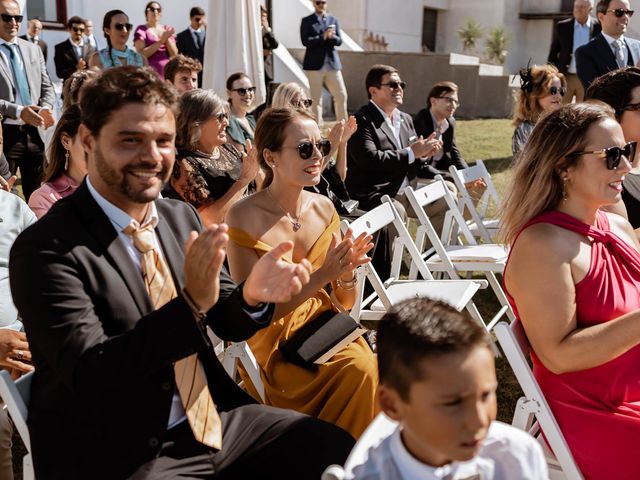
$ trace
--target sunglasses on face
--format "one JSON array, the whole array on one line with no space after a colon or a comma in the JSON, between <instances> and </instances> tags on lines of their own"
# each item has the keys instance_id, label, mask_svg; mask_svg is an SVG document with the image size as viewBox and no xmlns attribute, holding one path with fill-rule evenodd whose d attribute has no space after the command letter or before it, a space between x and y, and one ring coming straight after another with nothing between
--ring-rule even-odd
<instances>
[{"instance_id":1,"label":"sunglasses on face","mask_svg":"<svg viewBox=\"0 0 640 480\"><path fill-rule=\"evenodd\" d=\"M599 150L591 151L574 152L567 156L577 156L587 154L597 154L606 160L607 169L614 170L619 166L623 154L630 162L634 159L637 146L636 140L628 143L623 147L611 147Z\"/></svg>"},{"instance_id":2,"label":"sunglasses on face","mask_svg":"<svg viewBox=\"0 0 640 480\"><path fill-rule=\"evenodd\" d=\"M301 159L306 160L312 157L314 152L314 147L318 149L323 157L329 154L331 150L331 142L327 139L323 139L318 142L305 141L301 143L296 147L288 147L297 149Z\"/></svg>"},{"instance_id":3,"label":"sunglasses on face","mask_svg":"<svg viewBox=\"0 0 640 480\"><path fill-rule=\"evenodd\" d=\"M121 31L126 30L130 32L133 26L131 23L117 23L113 26L116 30Z\"/></svg>"},{"instance_id":4,"label":"sunglasses on face","mask_svg":"<svg viewBox=\"0 0 640 480\"><path fill-rule=\"evenodd\" d=\"M628 10L621 8L617 8L619 9L611 9L607 10L607 14L609 12L613 12L616 17L621 18L625 15L629 16L627 17L632 17L634 13L634 10Z\"/></svg>"},{"instance_id":5,"label":"sunglasses on face","mask_svg":"<svg viewBox=\"0 0 640 480\"><path fill-rule=\"evenodd\" d=\"M313 102L313 100L311 99L300 99L295 103L296 108L300 108L304 107L305 108L309 108L312 106Z\"/></svg>"},{"instance_id":6,"label":"sunglasses on face","mask_svg":"<svg viewBox=\"0 0 640 480\"><path fill-rule=\"evenodd\" d=\"M79 27L73 27L72 30L76 33L81 33L85 32L85 28Z\"/></svg>"},{"instance_id":7,"label":"sunglasses on face","mask_svg":"<svg viewBox=\"0 0 640 480\"><path fill-rule=\"evenodd\" d=\"M327 3L326 1L316 1L316 3L315 1L316 5L323 5Z\"/></svg>"},{"instance_id":8,"label":"sunglasses on face","mask_svg":"<svg viewBox=\"0 0 640 480\"><path fill-rule=\"evenodd\" d=\"M255 85L254 87L232 89L232 91L237 92L240 96L244 96L248 94L246 93L255 93L256 89Z\"/></svg>"},{"instance_id":9,"label":"sunglasses on face","mask_svg":"<svg viewBox=\"0 0 640 480\"><path fill-rule=\"evenodd\" d=\"M395 90L399 88L400 88L404 90L408 84L404 81L391 81L389 82L380 84L380 87L384 86L388 86L390 89Z\"/></svg>"},{"instance_id":10,"label":"sunglasses on face","mask_svg":"<svg viewBox=\"0 0 640 480\"><path fill-rule=\"evenodd\" d=\"M159 7L149 7L148 10L149 11L151 12L158 13L162 12L162 9Z\"/></svg>"},{"instance_id":11,"label":"sunglasses on face","mask_svg":"<svg viewBox=\"0 0 640 480\"><path fill-rule=\"evenodd\" d=\"M223 111L218 113L213 116L217 121L221 123L226 120L228 121L229 119L229 115L228 113Z\"/></svg>"},{"instance_id":12,"label":"sunglasses on face","mask_svg":"<svg viewBox=\"0 0 640 480\"><path fill-rule=\"evenodd\" d=\"M563 97L566 93L566 87L560 87L552 86L549 88L549 92L551 96L558 94Z\"/></svg>"},{"instance_id":13,"label":"sunglasses on face","mask_svg":"<svg viewBox=\"0 0 640 480\"><path fill-rule=\"evenodd\" d=\"M15 20L16 23L21 23L24 17L23 15L12 15L4 13L3 12L0 16L4 22L9 23L13 21L11 20Z\"/></svg>"}]
</instances>

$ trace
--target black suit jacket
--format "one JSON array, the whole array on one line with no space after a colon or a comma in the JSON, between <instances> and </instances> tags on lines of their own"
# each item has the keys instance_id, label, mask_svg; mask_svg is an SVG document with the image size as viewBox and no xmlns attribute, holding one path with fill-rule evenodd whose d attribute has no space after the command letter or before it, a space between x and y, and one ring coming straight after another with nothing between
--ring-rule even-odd
<instances>
[{"instance_id":1,"label":"black suit jacket","mask_svg":"<svg viewBox=\"0 0 640 480\"><path fill-rule=\"evenodd\" d=\"M324 24L319 21L317 15L314 13L302 19L300 29L301 42L306 48L303 63L303 69L313 71L322 69L325 62L325 58L329 57L329 63L334 70L341 70L342 66L336 47L342 44L338 19L331 15L327 14ZM323 36L329 25L336 25L335 35L330 39L325 40Z\"/></svg>"},{"instance_id":2,"label":"black suit jacket","mask_svg":"<svg viewBox=\"0 0 640 480\"><path fill-rule=\"evenodd\" d=\"M76 71L78 63L81 57L85 60L87 67L91 57L97 50L87 42L84 42L82 50L82 56L78 57L77 53L70 40L68 38L67 40L55 45L54 60L57 76L64 81Z\"/></svg>"},{"instance_id":3,"label":"black suit jacket","mask_svg":"<svg viewBox=\"0 0 640 480\"><path fill-rule=\"evenodd\" d=\"M217 359L203 327L195 319L181 295L154 312L138 268L132 260L108 218L94 200L84 182L74 194L56 203L46 216L18 237L10 253L10 280L13 298L24 322L36 369L32 385L28 419L36 476L40 479L125 478L138 467L156 456L167 432L167 423L175 386L172 363L197 351L204 365L213 397L220 412L255 402L233 382ZM156 231L179 292L183 284L183 246L190 231L203 229L195 209L186 203L172 200L160 200L156 202L159 218ZM220 300L208 313L206 322L220 338L235 341L246 339L270 322L273 306L256 322L240 307L241 292L223 269L220 279Z\"/></svg>"},{"instance_id":4,"label":"black suit jacket","mask_svg":"<svg viewBox=\"0 0 640 480\"><path fill-rule=\"evenodd\" d=\"M351 198L360 202L360 208L368 211L381 203L381 197L386 194L392 197L396 195L405 177L411 180L416 177L416 168L418 159L409 165L409 154L406 149L410 144L417 137L411 116L401 111L402 124L400 130L400 144L396 139L392 130L386 122L382 114L375 105L370 102L358 111L355 115L359 127L348 142L348 172L345 183Z\"/></svg>"},{"instance_id":5,"label":"black suit jacket","mask_svg":"<svg viewBox=\"0 0 640 480\"><path fill-rule=\"evenodd\" d=\"M619 68L612 50L604 36L600 33L588 43L578 48L575 53L577 73L585 89L585 91L594 79L609 72ZM628 65L635 65L640 59L640 41L631 38L625 37L628 53Z\"/></svg>"},{"instance_id":6,"label":"black suit jacket","mask_svg":"<svg viewBox=\"0 0 640 480\"><path fill-rule=\"evenodd\" d=\"M176 45L179 52L184 55L199 60L202 65L204 65L204 45L206 42L206 33L201 48L197 47L189 28L188 28L177 34ZM200 71L198 75L198 86L202 87L202 79L203 71Z\"/></svg>"},{"instance_id":7,"label":"black suit jacket","mask_svg":"<svg viewBox=\"0 0 640 480\"><path fill-rule=\"evenodd\" d=\"M560 21L554 26L552 41L548 57L548 63L555 65L562 74L567 74L568 68L570 64L573 53L574 27L575 18L573 17ZM597 19L591 18L590 40L601 32L601 26Z\"/></svg>"},{"instance_id":8,"label":"black suit jacket","mask_svg":"<svg viewBox=\"0 0 640 480\"><path fill-rule=\"evenodd\" d=\"M44 41L40 39L37 42L37 43L41 49L45 60L45 63L48 59L48 44ZM19 37L27 41L30 41L27 35L26 34Z\"/></svg>"},{"instance_id":9,"label":"black suit jacket","mask_svg":"<svg viewBox=\"0 0 640 480\"><path fill-rule=\"evenodd\" d=\"M441 159L435 162L426 161L418 166L417 174L419 178L433 179L437 174L449 177L449 167L453 165L460 169L469 167L462 157L455 143L455 119L451 117L447 119L450 126L442 135L443 147L443 155ZM427 138L434 131L435 127L429 108L425 108L419 112L414 118L414 124L417 135Z\"/></svg>"}]
</instances>

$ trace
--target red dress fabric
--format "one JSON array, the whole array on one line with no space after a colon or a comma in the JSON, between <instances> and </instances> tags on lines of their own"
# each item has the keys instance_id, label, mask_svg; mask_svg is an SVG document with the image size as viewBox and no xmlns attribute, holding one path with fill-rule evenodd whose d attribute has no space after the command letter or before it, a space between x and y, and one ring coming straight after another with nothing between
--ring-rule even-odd
<instances>
[{"instance_id":1,"label":"red dress fabric","mask_svg":"<svg viewBox=\"0 0 640 480\"><path fill-rule=\"evenodd\" d=\"M609 480L640 479L640 344L599 367L558 375L548 371L531 349L534 374L557 420L578 465L586 479ZM592 240L591 264L587 276L576 285L577 328L583 328L606 322L640 308L640 252L611 232L606 214L598 212L595 228L564 213L553 211L541 214L525 225L521 231L536 223L550 223L586 236ZM515 314L519 318L514 300L508 293L505 284L505 290Z\"/></svg>"}]
</instances>

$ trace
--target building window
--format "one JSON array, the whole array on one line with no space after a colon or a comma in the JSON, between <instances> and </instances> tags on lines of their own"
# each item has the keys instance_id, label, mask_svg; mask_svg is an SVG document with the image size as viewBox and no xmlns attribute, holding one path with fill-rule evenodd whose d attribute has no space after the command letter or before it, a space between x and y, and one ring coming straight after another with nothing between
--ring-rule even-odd
<instances>
[{"instance_id":1,"label":"building window","mask_svg":"<svg viewBox=\"0 0 640 480\"><path fill-rule=\"evenodd\" d=\"M422 44L423 51L435 52L436 44L436 32L438 11L434 9L424 8L423 15Z\"/></svg>"},{"instance_id":2,"label":"building window","mask_svg":"<svg viewBox=\"0 0 640 480\"><path fill-rule=\"evenodd\" d=\"M38 17L46 28L59 28L63 29L66 28L67 15L66 8L66 0L29 0L27 4L27 13L29 19Z\"/></svg>"}]
</instances>

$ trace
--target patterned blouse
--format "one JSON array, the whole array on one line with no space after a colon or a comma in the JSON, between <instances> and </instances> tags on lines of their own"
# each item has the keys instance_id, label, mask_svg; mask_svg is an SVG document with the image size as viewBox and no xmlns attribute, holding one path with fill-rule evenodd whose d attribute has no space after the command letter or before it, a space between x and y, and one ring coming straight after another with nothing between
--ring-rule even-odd
<instances>
[{"instance_id":1,"label":"patterned blouse","mask_svg":"<svg viewBox=\"0 0 640 480\"><path fill-rule=\"evenodd\" d=\"M99 57L103 65L103 69L107 69L116 66L123 66L127 65L132 66L138 66L140 67L144 65L142 55L127 46L124 51L117 50L113 48L110 49L106 48L99 51Z\"/></svg>"}]
</instances>

